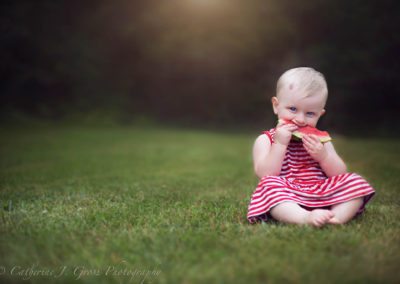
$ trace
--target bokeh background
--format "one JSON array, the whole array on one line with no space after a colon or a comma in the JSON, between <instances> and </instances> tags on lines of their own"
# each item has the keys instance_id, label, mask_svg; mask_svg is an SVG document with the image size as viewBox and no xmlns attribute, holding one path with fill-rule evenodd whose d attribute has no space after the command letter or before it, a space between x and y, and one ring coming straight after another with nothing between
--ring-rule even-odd
<instances>
[{"instance_id":1,"label":"bokeh background","mask_svg":"<svg viewBox=\"0 0 400 284\"><path fill-rule=\"evenodd\" d=\"M30 120L90 122L126 124L152 122L193 127L244 128L261 129L272 127L275 122L269 101L274 92L277 79L287 69L300 66L312 66L326 75L330 93L326 114L320 127L339 133L348 134L398 135L399 86L400 2L387 0L372 1L316 0L301 1L277 0L155 0L137 1L131 0L105 1L20 0L2 2L0 6L1 68L1 122L7 124Z\"/></svg>"}]
</instances>

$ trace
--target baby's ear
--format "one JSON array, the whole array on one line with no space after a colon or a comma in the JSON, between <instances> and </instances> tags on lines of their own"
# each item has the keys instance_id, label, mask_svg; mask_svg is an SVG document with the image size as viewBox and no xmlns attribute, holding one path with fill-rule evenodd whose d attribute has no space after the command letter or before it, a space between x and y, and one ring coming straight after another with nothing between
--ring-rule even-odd
<instances>
[{"instance_id":1,"label":"baby's ear","mask_svg":"<svg viewBox=\"0 0 400 284\"><path fill-rule=\"evenodd\" d=\"M319 116L323 116L326 112L326 110L324 108L321 112L321 115Z\"/></svg>"},{"instance_id":2,"label":"baby's ear","mask_svg":"<svg viewBox=\"0 0 400 284\"><path fill-rule=\"evenodd\" d=\"M277 114L277 107L279 103L278 99L275 95L274 97L272 97L271 101L274 113Z\"/></svg>"}]
</instances>

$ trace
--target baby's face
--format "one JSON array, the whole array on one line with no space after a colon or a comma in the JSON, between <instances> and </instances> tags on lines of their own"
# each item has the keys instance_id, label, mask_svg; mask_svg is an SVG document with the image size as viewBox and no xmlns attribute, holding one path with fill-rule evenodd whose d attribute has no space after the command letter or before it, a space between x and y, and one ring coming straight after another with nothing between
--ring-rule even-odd
<instances>
[{"instance_id":1,"label":"baby's face","mask_svg":"<svg viewBox=\"0 0 400 284\"><path fill-rule=\"evenodd\" d=\"M325 112L324 108L325 104L325 97L321 94L316 94L311 96L305 97L303 93L293 92L282 92L276 97L272 98L272 101L274 112L278 117L278 119L283 119L292 121L299 126L310 126L315 127L319 119Z\"/></svg>"}]
</instances>

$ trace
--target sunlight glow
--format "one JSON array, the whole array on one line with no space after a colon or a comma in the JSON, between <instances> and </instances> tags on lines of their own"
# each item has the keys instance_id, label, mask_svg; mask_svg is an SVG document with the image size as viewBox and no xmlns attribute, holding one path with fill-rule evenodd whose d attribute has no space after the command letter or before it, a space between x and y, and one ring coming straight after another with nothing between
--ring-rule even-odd
<instances>
[{"instance_id":1,"label":"sunlight glow","mask_svg":"<svg viewBox=\"0 0 400 284\"><path fill-rule=\"evenodd\" d=\"M210 9L221 8L221 6L226 6L229 2L230 1L222 0L187 0L188 4L192 5L194 7L192 8L206 9Z\"/></svg>"}]
</instances>

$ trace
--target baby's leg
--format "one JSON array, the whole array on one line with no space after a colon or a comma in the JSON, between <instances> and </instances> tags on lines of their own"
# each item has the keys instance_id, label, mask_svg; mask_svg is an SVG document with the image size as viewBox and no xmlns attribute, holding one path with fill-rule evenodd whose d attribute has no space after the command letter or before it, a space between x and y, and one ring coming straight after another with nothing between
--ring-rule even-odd
<instances>
[{"instance_id":1,"label":"baby's leg","mask_svg":"<svg viewBox=\"0 0 400 284\"><path fill-rule=\"evenodd\" d=\"M329 210L315 209L311 212L304 209L297 204L293 202L284 202L277 205L271 209L270 214L277 220L285 223L298 224L307 224L319 227L329 222L330 219L334 217L334 213Z\"/></svg>"},{"instance_id":2,"label":"baby's leg","mask_svg":"<svg viewBox=\"0 0 400 284\"><path fill-rule=\"evenodd\" d=\"M351 220L355 215L361 206L363 202L363 198L361 197L346 202L334 205L333 204L331 210L335 215L335 221L331 223L339 224L343 224Z\"/></svg>"}]
</instances>

